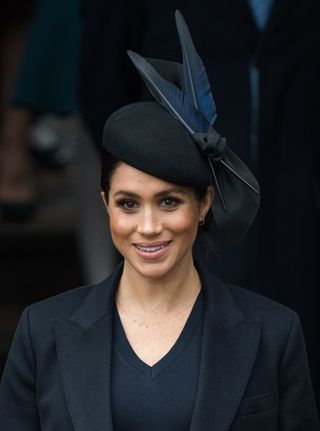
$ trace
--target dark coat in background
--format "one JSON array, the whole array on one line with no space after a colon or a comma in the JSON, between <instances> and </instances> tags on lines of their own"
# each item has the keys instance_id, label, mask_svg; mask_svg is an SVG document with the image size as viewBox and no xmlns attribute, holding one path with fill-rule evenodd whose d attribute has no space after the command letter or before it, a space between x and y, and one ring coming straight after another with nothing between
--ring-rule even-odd
<instances>
[{"instance_id":1,"label":"dark coat in background","mask_svg":"<svg viewBox=\"0 0 320 431\"><path fill-rule=\"evenodd\" d=\"M204 289L206 305L204 316L199 384L189 431L261 431L319 431L319 422L313 396L303 337L298 316L291 310L257 294L235 286L227 286L218 281L209 270L201 265L199 271ZM0 422L2 431L22 430L27 431L53 430L66 431L113 431L110 393L112 338L112 322L115 290L122 272L121 264L110 277L98 284L75 289L32 305L25 310L19 322L0 385Z\"/></svg>"},{"instance_id":2,"label":"dark coat in background","mask_svg":"<svg viewBox=\"0 0 320 431\"><path fill-rule=\"evenodd\" d=\"M126 55L126 49L136 50L144 56L180 61L182 57L174 19L175 8L181 10L189 26L195 45L204 61L218 108L217 131L227 136L227 143L254 171L261 185L261 209L251 232L239 246L225 253L219 252L218 274L224 280L239 283L291 307L299 313L305 331L315 389L320 401L320 377L319 373L320 351L317 332L320 326L319 300L320 270L320 202L320 169L318 120L320 73L318 48L320 39L319 5L317 0L276 0L265 32L259 33L245 0L205 1L190 2L173 0L157 2L151 1L142 2L89 0L84 5L85 19L80 94L84 117L97 144L101 141L103 124L108 115L121 106L148 96L141 79ZM256 96L253 104L250 96ZM212 253L207 259L214 260Z\"/></svg>"}]
</instances>

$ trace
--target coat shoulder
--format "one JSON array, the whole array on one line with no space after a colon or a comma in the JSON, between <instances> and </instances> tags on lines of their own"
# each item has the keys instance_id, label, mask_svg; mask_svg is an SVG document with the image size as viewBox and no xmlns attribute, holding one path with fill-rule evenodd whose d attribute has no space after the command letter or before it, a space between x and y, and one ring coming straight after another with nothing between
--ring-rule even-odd
<instances>
[{"instance_id":1,"label":"coat shoulder","mask_svg":"<svg viewBox=\"0 0 320 431\"><path fill-rule=\"evenodd\" d=\"M36 324L41 321L41 327L51 326L54 321L59 320L65 320L70 318L82 305L94 291L96 288L105 283L104 279L101 283L86 285L74 288L45 299L39 301L27 306L25 311L27 311L30 317L30 321Z\"/></svg>"},{"instance_id":2,"label":"coat shoulder","mask_svg":"<svg viewBox=\"0 0 320 431\"><path fill-rule=\"evenodd\" d=\"M282 327L285 331L289 331L294 319L299 319L295 311L284 305L262 295L242 287L234 285L226 285L234 300L248 320L259 321L263 323L264 325L280 329Z\"/></svg>"},{"instance_id":3,"label":"coat shoulder","mask_svg":"<svg viewBox=\"0 0 320 431\"><path fill-rule=\"evenodd\" d=\"M24 311L23 316L25 316L24 321L28 323L32 335L36 337L42 337L49 332L52 333L52 330L56 323L69 321L71 323L79 325L81 321L84 327L89 324L89 320L92 323L110 311L112 311L113 305L113 301L114 289L122 272L122 265L119 264L109 276L97 284L92 284L78 287L29 305Z\"/></svg>"}]
</instances>

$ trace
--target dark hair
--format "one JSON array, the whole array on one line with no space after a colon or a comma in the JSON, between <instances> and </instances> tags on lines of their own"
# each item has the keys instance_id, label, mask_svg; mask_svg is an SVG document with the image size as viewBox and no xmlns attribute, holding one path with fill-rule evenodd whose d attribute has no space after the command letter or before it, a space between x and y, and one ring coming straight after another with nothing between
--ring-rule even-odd
<instances>
[{"instance_id":1,"label":"dark hair","mask_svg":"<svg viewBox=\"0 0 320 431\"><path fill-rule=\"evenodd\" d=\"M110 188L110 183L113 175L117 167L121 162L121 161L108 152L102 147L101 154L101 173L100 182L101 190L105 192L107 201ZM209 236L209 231L216 231L215 226L212 210L210 209L207 214L204 225L199 226L198 234L207 233L208 247L212 248L212 235ZM192 188L193 191L199 202L203 201L206 195L207 189Z\"/></svg>"},{"instance_id":2,"label":"dark hair","mask_svg":"<svg viewBox=\"0 0 320 431\"><path fill-rule=\"evenodd\" d=\"M108 152L102 147L101 154L101 167L100 184L101 190L105 192L106 195L106 199L108 199L109 189L110 191L110 185L111 179L117 167L120 163L121 161Z\"/></svg>"}]
</instances>

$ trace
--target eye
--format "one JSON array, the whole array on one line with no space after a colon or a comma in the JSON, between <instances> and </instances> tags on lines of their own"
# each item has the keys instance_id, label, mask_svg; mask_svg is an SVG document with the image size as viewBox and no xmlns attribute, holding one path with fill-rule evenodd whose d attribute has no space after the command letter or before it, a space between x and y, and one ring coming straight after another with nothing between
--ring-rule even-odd
<instances>
[{"instance_id":1,"label":"eye","mask_svg":"<svg viewBox=\"0 0 320 431\"><path fill-rule=\"evenodd\" d=\"M131 199L122 199L116 202L117 206L127 211L133 210L137 208L138 206L137 202Z\"/></svg>"},{"instance_id":2,"label":"eye","mask_svg":"<svg viewBox=\"0 0 320 431\"><path fill-rule=\"evenodd\" d=\"M167 209L172 209L177 207L181 202L181 200L176 198L170 197L166 198L161 201L161 206Z\"/></svg>"}]
</instances>

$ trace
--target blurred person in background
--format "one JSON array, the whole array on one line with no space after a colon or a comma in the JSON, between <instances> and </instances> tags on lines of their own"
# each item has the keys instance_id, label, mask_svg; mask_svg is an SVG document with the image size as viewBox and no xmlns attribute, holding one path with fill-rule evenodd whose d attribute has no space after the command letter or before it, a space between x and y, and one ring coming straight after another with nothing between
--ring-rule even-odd
<instances>
[{"instance_id":1,"label":"blurred person in background","mask_svg":"<svg viewBox=\"0 0 320 431\"><path fill-rule=\"evenodd\" d=\"M78 108L76 92L79 48L81 35L80 1L57 1L53 0L25 1L14 0L1 2L0 29L0 90L1 96L0 137L0 263L1 283L0 304L0 375L21 309L28 303L83 282L83 274L75 239L74 203L71 166L63 170L59 169L59 176L50 168L63 168L71 159L74 153L74 144L83 130L76 121Z\"/></svg>"},{"instance_id":2,"label":"blurred person in background","mask_svg":"<svg viewBox=\"0 0 320 431\"><path fill-rule=\"evenodd\" d=\"M89 0L84 2L84 33L80 79L80 102L84 118L98 148L105 118L117 108L136 99L149 97L124 53L128 47L147 56L165 57L176 61L181 53L178 43L172 43L176 30L170 17L175 9L180 9L190 24L191 30L206 29L206 31L194 31L196 44L207 59L208 74L214 85L217 105L221 111L216 124L222 133L228 133L228 143L261 179L263 203L252 230L242 243L230 251L219 250L219 260L211 253L207 258L216 268L223 280L244 285L295 309L301 317L305 333L317 398L320 406L320 349L318 341L319 316L320 255L319 251L320 233L320 182L317 119L319 102L320 74L319 55L315 50L320 40L319 4L317 0L279 0L261 2L252 0L187 2L183 1L142 2ZM197 253L204 253L201 245Z\"/></svg>"},{"instance_id":3,"label":"blurred person in background","mask_svg":"<svg viewBox=\"0 0 320 431\"><path fill-rule=\"evenodd\" d=\"M34 186L32 178L32 162L26 146L26 132L31 120L31 113L18 109L11 109L11 96L19 69L30 22L35 8L36 1L16 1L4 1L1 8L0 45L0 96L1 100L0 125L0 206L18 205L22 211L28 213L32 211L34 200Z\"/></svg>"},{"instance_id":4,"label":"blurred person in background","mask_svg":"<svg viewBox=\"0 0 320 431\"><path fill-rule=\"evenodd\" d=\"M3 88L1 125L0 154L1 171L0 176L0 208L3 218L7 221L20 221L29 220L34 214L37 202L37 188L34 164L30 149L30 137L35 141L40 135L39 127L35 132L31 127L40 114L49 113L64 116L77 112L78 107L76 94L78 61L81 33L80 0L67 1L40 0L33 2L23 26L11 22L4 19L3 46L1 62L3 71L0 82ZM55 141L48 149L48 128L53 135L58 121L46 121L47 135L43 131L40 140L47 140L47 146L33 150L33 154L47 162L55 158L57 162L63 164L62 156L63 150L57 155L58 148L54 147ZM13 2L9 10L13 13L20 13L27 8Z\"/></svg>"},{"instance_id":5,"label":"blurred person in background","mask_svg":"<svg viewBox=\"0 0 320 431\"><path fill-rule=\"evenodd\" d=\"M42 192L43 186L38 177L38 167L47 169L63 167L75 156L75 160L71 167L71 175L76 179L72 185L75 201L75 207L81 207L86 202L87 211L77 211L75 223L85 276L89 283L103 278L110 272L114 258L114 253L107 236L102 238L98 226L104 225L105 219L102 206L97 204L95 172L98 172L98 159L88 139L79 117L77 94L78 63L81 34L81 0L73 0L65 2L61 0L38 0L30 11L28 24L19 40L20 48L15 56L14 73L10 62L12 47L8 45L7 49L2 52L3 65L8 69L6 76L10 81L5 103L3 103L4 114L1 120L0 161L1 166L0 179L0 220L7 222L35 221L41 212L36 210L43 205ZM12 29L9 21L5 18L5 28Z\"/></svg>"},{"instance_id":6,"label":"blurred person in background","mask_svg":"<svg viewBox=\"0 0 320 431\"><path fill-rule=\"evenodd\" d=\"M102 205L98 200L99 192L96 188L98 177L99 162L82 124L78 110L77 89L78 63L81 34L81 0L73 0L65 2L61 0L37 0L29 9L20 39L13 39L20 43L17 53L7 41L2 52L2 63L5 68L7 81L0 81L8 86L7 96L3 103L4 114L1 118L0 165L0 220L4 225L4 236L6 227L13 222L27 222L19 226L11 225L11 232L47 224L49 230L62 223L73 226L82 262L81 266L82 274L88 283L100 280L110 273L114 262L114 252L108 235L102 236L99 227L104 226L105 216ZM14 3L3 18L3 29L13 33L15 28L8 17L9 11L22 14L27 8ZM47 171L66 166L72 159L73 163L59 177ZM72 220L66 220L67 213L72 217L68 197L75 209ZM61 197L60 187L64 188L64 193ZM85 201L86 211L81 210ZM10 59L15 53L14 62Z\"/></svg>"}]
</instances>

